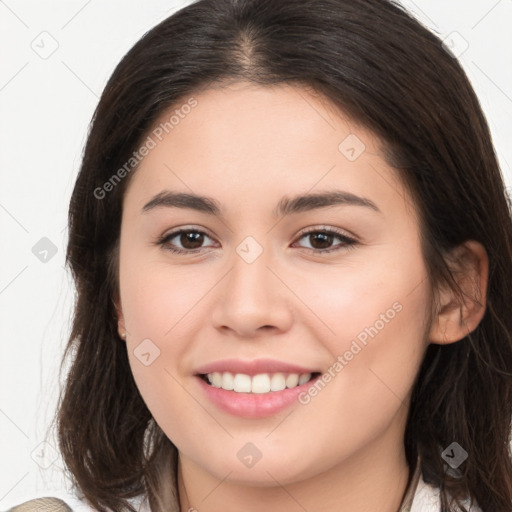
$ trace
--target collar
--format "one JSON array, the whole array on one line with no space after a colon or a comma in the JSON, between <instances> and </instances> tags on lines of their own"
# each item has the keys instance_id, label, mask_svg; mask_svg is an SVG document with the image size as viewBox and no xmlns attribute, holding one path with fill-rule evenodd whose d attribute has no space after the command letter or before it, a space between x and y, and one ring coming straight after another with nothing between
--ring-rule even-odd
<instances>
[{"instance_id":1,"label":"collar","mask_svg":"<svg viewBox=\"0 0 512 512\"><path fill-rule=\"evenodd\" d=\"M410 512L412 507L413 502L420 479L421 475L421 471L420 458L418 457L415 468L414 473L411 479L406 491L400 508L398 512Z\"/></svg>"}]
</instances>

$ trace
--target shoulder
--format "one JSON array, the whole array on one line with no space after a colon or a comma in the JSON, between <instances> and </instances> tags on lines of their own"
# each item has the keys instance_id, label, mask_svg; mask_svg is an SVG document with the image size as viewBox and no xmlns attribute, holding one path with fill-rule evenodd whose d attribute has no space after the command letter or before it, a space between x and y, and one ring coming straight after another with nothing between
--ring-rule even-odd
<instances>
[{"instance_id":1,"label":"shoulder","mask_svg":"<svg viewBox=\"0 0 512 512\"><path fill-rule=\"evenodd\" d=\"M59 498L51 497L42 497L29 500L10 508L7 512L72 512L72 510L68 504Z\"/></svg>"},{"instance_id":2,"label":"shoulder","mask_svg":"<svg viewBox=\"0 0 512 512\"><path fill-rule=\"evenodd\" d=\"M23 501L18 501L4 512L97 512L97 511L73 495L63 495L63 493L59 493L58 497L54 495L52 496L39 496Z\"/></svg>"},{"instance_id":3,"label":"shoulder","mask_svg":"<svg viewBox=\"0 0 512 512\"><path fill-rule=\"evenodd\" d=\"M425 482L422 477L420 477L414 496L410 512L440 512L441 509L440 504L440 493L439 489ZM469 499L463 502L463 504L469 512L483 512L481 508L475 503L471 504Z\"/></svg>"},{"instance_id":4,"label":"shoulder","mask_svg":"<svg viewBox=\"0 0 512 512\"><path fill-rule=\"evenodd\" d=\"M88 504L77 495L61 492L51 492L52 496L30 496L30 499L15 501L5 512L99 512ZM140 512L150 512L150 507L142 496L128 501Z\"/></svg>"}]
</instances>

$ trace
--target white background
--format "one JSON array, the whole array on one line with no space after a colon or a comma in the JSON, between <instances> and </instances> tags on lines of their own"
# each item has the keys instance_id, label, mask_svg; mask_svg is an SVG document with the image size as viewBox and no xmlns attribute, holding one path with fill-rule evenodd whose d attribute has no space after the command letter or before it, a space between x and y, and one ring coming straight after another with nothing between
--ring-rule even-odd
<instances>
[{"instance_id":1,"label":"white background","mask_svg":"<svg viewBox=\"0 0 512 512\"><path fill-rule=\"evenodd\" d=\"M67 209L90 119L104 85L119 60L145 32L188 2L155 0L151 2L111 0L107 3L96 0L43 1L0 0L0 108L1 172L0 205L1 246L0 261L0 510L5 510L37 489L51 490L60 486L62 462L53 458L55 441L43 444L58 392L58 363L69 332L74 293L72 282L63 264L67 237ZM510 36L512 21L512 0L405 0L404 4L441 37L449 36L459 51L469 45L459 57L478 95L490 125L496 149L508 187L512 186L512 56ZM31 250L42 237L50 239L58 252L46 262L41 262ZM44 55L53 45L57 50L50 56Z\"/></svg>"}]
</instances>

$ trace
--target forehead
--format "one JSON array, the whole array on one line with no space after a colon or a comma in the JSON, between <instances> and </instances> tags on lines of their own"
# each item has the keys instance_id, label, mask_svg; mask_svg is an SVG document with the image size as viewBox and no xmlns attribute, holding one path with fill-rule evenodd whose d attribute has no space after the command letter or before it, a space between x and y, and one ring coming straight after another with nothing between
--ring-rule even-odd
<instances>
[{"instance_id":1,"label":"forehead","mask_svg":"<svg viewBox=\"0 0 512 512\"><path fill-rule=\"evenodd\" d=\"M148 134L153 142L152 148L139 165L130 185L140 197L139 202L168 188L217 196L221 202L235 203L242 209L246 200L259 198L260 202L274 192L279 195L291 194L342 187L352 193L360 195L379 194L383 202L396 200L396 195L405 195L395 170L385 163L381 149L383 143L370 131L346 115L325 98L300 87L286 85L272 86L257 86L243 82L220 88L206 89L183 99L161 115Z\"/></svg>"},{"instance_id":2,"label":"forehead","mask_svg":"<svg viewBox=\"0 0 512 512\"><path fill-rule=\"evenodd\" d=\"M289 160L293 155L287 148L295 149L295 154L317 148L321 142L324 149L330 148L336 155L339 151L338 145L347 135L354 134L365 140L366 150L376 152L380 143L372 133L349 117L326 98L303 88L289 85L259 86L245 82L240 82L229 86L207 89L182 100L159 117L153 130L163 131L162 137L173 134L171 144L185 148L209 148L211 157L226 149L232 159L257 152L260 147L271 149L273 159L280 153ZM192 96L196 104L192 109L187 106ZM197 140L190 140L191 132L195 132Z\"/></svg>"}]
</instances>

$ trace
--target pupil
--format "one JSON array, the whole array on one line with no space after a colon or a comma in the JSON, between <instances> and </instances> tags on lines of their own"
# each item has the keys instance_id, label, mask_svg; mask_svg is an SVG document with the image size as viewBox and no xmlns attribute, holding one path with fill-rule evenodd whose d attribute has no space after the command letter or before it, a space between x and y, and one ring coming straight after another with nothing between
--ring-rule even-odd
<instances>
[{"instance_id":1,"label":"pupil","mask_svg":"<svg viewBox=\"0 0 512 512\"><path fill-rule=\"evenodd\" d=\"M203 234L196 232L187 232L181 234L180 241L185 248L189 249L193 249L201 247L204 238Z\"/></svg>"},{"instance_id":2,"label":"pupil","mask_svg":"<svg viewBox=\"0 0 512 512\"><path fill-rule=\"evenodd\" d=\"M316 239L316 240L320 239L320 247L316 246L319 244L311 243L313 247L318 249L327 248L332 242L333 235L321 233L317 233L315 234L311 234L310 236L311 238L310 243L311 241Z\"/></svg>"}]
</instances>

